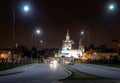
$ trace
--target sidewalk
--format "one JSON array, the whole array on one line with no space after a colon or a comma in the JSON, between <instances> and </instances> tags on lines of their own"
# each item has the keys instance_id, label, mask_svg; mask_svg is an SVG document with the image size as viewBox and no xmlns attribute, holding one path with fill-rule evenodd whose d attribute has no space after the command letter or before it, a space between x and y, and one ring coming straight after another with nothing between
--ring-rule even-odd
<instances>
[{"instance_id":1,"label":"sidewalk","mask_svg":"<svg viewBox=\"0 0 120 83\"><path fill-rule=\"evenodd\" d=\"M18 67L15 68L2 71L0 71L0 76L10 75L13 74L20 73L33 67L40 65L41 64L35 63L27 65L24 66Z\"/></svg>"}]
</instances>

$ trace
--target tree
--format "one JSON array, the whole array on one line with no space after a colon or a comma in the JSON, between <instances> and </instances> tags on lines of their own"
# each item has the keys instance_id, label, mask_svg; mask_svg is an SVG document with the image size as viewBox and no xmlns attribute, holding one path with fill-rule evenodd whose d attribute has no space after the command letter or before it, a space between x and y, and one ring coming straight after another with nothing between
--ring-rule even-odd
<instances>
[{"instance_id":1,"label":"tree","mask_svg":"<svg viewBox=\"0 0 120 83\"><path fill-rule=\"evenodd\" d=\"M95 48L94 44L92 44L89 46L89 50L90 49L94 50Z\"/></svg>"}]
</instances>

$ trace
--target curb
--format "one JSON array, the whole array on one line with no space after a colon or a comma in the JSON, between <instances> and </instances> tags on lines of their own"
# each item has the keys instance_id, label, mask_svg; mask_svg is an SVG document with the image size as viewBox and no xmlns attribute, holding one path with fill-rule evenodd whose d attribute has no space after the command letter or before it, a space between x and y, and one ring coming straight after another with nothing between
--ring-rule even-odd
<instances>
[{"instance_id":1,"label":"curb","mask_svg":"<svg viewBox=\"0 0 120 83\"><path fill-rule=\"evenodd\" d=\"M67 70L68 75L64 77L63 76L60 80L64 79L72 75L72 72L68 70L64 67L61 65L60 65L66 72Z\"/></svg>"},{"instance_id":2,"label":"curb","mask_svg":"<svg viewBox=\"0 0 120 83\"><path fill-rule=\"evenodd\" d=\"M6 74L1 74L0 76L12 75L14 74L21 73L23 72L21 71L17 71L19 72L15 72Z\"/></svg>"},{"instance_id":3,"label":"curb","mask_svg":"<svg viewBox=\"0 0 120 83\"><path fill-rule=\"evenodd\" d=\"M63 69L64 70L68 73L68 75L60 78L59 80L51 82L54 83L64 83L61 81L59 81L68 77L72 74L72 72L66 69L66 68L59 64Z\"/></svg>"}]
</instances>

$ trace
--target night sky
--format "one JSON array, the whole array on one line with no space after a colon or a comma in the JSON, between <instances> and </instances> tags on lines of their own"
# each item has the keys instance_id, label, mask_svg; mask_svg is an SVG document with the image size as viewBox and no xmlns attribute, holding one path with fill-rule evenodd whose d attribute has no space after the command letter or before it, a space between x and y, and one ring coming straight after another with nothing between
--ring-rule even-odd
<instances>
[{"instance_id":1,"label":"night sky","mask_svg":"<svg viewBox=\"0 0 120 83\"><path fill-rule=\"evenodd\" d=\"M112 40L113 39L119 40L120 38L120 1L118 0L0 0L0 48L11 47L12 43L12 32L13 16L13 12L15 12L15 45L16 43L19 45L24 45L30 49L33 45L32 40L32 32L33 34L35 29L39 28L41 30L41 34L40 35L36 35L34 34L34 45L36 45L38 49L43 48L60 48L62 47L62 43L65 38L67 30L68 28L70 35L71 39L75 42L74 48L78 48L78 42L80 37L80 33L83 29L89 38L89 42L94 44L97 46L101 44L105 44L109 47ZM30 10L28 13L24 13L21 8L21 7L23 3L26 3L30 5ZM110 11L107 6L111 3L115 3L116 7L114 11ZM39 43L40 40L43 40L43 44Z\"/></svg>"}]
</instances>

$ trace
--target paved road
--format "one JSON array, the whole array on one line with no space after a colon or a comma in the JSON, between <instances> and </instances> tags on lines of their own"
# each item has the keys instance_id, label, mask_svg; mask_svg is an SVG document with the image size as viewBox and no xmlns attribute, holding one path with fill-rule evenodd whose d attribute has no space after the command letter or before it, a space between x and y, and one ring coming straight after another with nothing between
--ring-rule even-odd
<instances>
[{"instance_id":1,"label":"paved road","mask_svg":"<svg viewBox=\"0 0 120 83\"><path fill-rule=\"evenodd\" d=\"M45 64L40 64L40 65L25 71L24 72L12 75L2 76L0 76L0 83L51 83L56 80L63 78L68 75L68 73L62 69L63 68L59 65L56 67L51 66L53 67L49 66L51 65Z\"/></svg>"},{"instance_id":2,"label":"paved road","mask_svg":"<svg viewBox=\"0 0 120 83\"><path fill-rule=\"evenodd\" d=\"M120 68L116 68L108 67L101 66L88 64L74 64L76 65L71 65L71 67L72 67L86 73L95 75L105 77L114 79L119 80L120 80Z\"/></svg>"},{"instance_id":3,"label":"paved road","mask_svg":"<svg viewBox=\"0 0 120 83\"><path fill-rule=\"evenodd\" d=\"M64 83L120 83L120 80L66 80L64 81L62 82Z\"/></svg>"},{"instance_id":4,"label":"paved road","mask_svg":"<svg viewBox=\"0 0 120 83\"><path fill-rule=\"evenodd\" d=\"M26 70L31 69L33 67L41 65L37 63L32 63L34 64L30 64L18 67L6 70L2 71L0 71L0 76L9 75L19 73Z\"/></svg>"}]
</instances>

